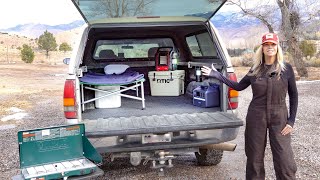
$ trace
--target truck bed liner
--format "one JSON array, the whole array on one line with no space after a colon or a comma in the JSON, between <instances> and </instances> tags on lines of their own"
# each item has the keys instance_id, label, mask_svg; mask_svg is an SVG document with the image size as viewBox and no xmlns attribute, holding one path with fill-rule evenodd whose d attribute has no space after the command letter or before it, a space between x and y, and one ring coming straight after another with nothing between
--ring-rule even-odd
<instances>
[{"instance_id":1,"label":"truck bed liner","mask_svg":"<svg viewBox=\"0 0 320 180\"><path fill-rule=\"evenodd\" d=\"M129 117L111 118L102 119L94 120L88 120L84 121L86 129L86 136L91 137L97 137L116 136L137 134L160 133L179 131L197 130L214 129L229 128L238 127L243 125L243 121L236 117L231 114L224 112L202 112L200 113L190 113L166 115L157 115L136 117L136 116Z\"/></svg>"},{"instance_id":2,"label":"truck bed liner","mask_svg":"<svg viewBox=\"0 0 320 180\"><path fill-rule=\"evenodd\" d=\"M146 110L141 110L142 106L141 101L125 98L121 98L121 108L109 108L93 109L89 109L85 110L82 114L84 120L94 120L99 118L120 117L126 117L137 116L135 117L146 116L158 115L167 114L181 114L188 113L211 112L220 112L222 108L218 107L206 108L197 107L192 104L192 99L185 96L170 97L166 97L162 96L161 97L145 95Z\"/></svg>"}]
</instances>

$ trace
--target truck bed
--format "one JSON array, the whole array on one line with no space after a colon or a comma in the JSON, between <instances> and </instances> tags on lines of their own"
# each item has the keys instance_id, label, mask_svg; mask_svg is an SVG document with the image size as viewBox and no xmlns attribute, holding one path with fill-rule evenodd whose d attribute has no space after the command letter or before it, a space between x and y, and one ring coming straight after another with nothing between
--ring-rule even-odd
<instances>
[{"instance_id":1,"label":"truck bed","mask_svg":"<svg viewBox=\"0 0 320 180\"><path fill-rule=\"evenodd\" d=\"M192 98L190 98L185 95L182 96L162 97L150 96L145 96L145 105L146 109L142 110L142 105L141 101L126 98L122 97L121 102L121 107L117 108L86 109L82 114L82 119L87 120L95 120L101 118L110 118L129 117L134 116L138 117L143 116L162 115L167 114L167 115L176 114L190 113L209 112L216 112L221 111L221 107L205 108L197 107L192 104Z\"/></svg>"}]
</instances>

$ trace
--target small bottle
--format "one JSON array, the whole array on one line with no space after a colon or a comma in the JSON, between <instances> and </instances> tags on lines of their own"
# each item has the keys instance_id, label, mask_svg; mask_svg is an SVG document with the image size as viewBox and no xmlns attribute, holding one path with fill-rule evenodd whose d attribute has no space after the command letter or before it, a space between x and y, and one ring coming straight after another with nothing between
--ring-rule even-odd
<instances>
[{"instance_id":1,"label":"small bottle","mask_svg":"<svg viewBox=\"0 0 320 180\"><path fill-rule=\"evenodd\" d=\"M172 55L172 68L173 72L175 70L177 70L177 62L178 64L177 54L175 51Z\"/></svg>"},{"instance_id":2,"label":"small bottle","mask_svg":"<svg viewBox=\"0 0 320 180\"><path fill-rule=\"evenodd\" d=\"M202 75L201 68L200 67L196 67L195 70L196 78L196 82L201 82L201 73Z\"/></svg>"}]
</instances>

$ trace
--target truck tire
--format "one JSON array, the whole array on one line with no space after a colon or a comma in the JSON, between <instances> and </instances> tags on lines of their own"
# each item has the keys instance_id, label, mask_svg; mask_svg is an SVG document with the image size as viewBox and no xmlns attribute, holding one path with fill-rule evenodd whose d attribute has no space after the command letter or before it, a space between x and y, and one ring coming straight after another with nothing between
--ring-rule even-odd
<instances>
[{"instance_id":1,"label":"truck tire","mask_svg":"<svg viewBox=\"0 0 320 180\"><path fill-rule=\"evenodd\" d=\"M195 153L197 160L198 164L202 166L210 166L219 164L221 162L223 154L223 150L207 149L199 149L199 152L195 152Z\"/></svg>"}]
</instances>

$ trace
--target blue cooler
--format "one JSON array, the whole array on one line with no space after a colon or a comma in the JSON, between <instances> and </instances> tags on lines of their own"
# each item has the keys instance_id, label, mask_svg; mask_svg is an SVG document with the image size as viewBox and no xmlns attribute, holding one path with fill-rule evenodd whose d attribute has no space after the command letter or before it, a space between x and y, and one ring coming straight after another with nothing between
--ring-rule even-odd
<instances>
[{"instance_id":1,"label":"blue cooler","mask_svg":"<svg viewBox=\"0 0 320 180\"><path fill-rule=\"evenodd\" d=\"M219 85L215 84L214 84L210 86L199 86L193 90L193 105L196 106L207 108L210 107L216 107L220 106L220 100Z\"/></svg>"}]
</instances>

